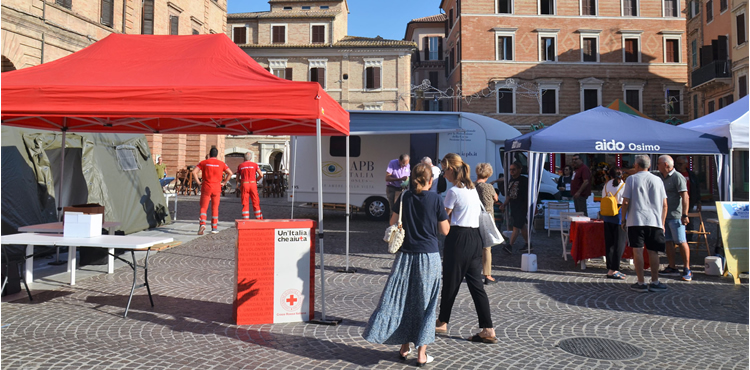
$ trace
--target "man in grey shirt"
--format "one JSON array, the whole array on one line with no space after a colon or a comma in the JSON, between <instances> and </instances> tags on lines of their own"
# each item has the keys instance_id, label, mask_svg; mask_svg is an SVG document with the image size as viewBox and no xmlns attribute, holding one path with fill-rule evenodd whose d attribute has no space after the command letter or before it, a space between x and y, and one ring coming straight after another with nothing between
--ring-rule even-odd
<instances>
[{"instance_id":1,"label":"man in grey shirt","mask_svg":"<svg viewBox=\"0 0 750 370\"><path fill-rule=\"evenodd\" d=\"M662 292L667 290L666 286L658 281L659 265L659 259L658 252L665 252L664 226L667 213L667 196L662 181L647 172L651 165L650 158L646 155L638 155L635 159L635 173L627 178L625 189L623 193L623 204L621 210L622 218L622 227L627 230L629 242L633 250L633 257L638 283L631 285L632 290L640 292ZM643 249L644 245L648 251L651 273L651 284L645 285L644 270Z\"/></svg>"},{"instance_id":2,"label":"man in grey shirt","mask_svg":"<svg viewBox=\"0 0 750 370\"><path fill-rule=\"evenodd\" d=\"M679 247L684 264L682 279L686 281L692 281L692 273L690 269L690 252L686 236L685 228L689 221L687 214L689 199L687 188L687 182L683 175L674 169L674 162L671 156L667 155L661 155L658 160L658 171L653 173L655 175L663 181L664 186L667 197L668 207L665 228L666 252L669 264L664 270L659 272L664 275L676 275L680 271L676 268L675 261L675 244Z\"/></svg>"}]
</instances>

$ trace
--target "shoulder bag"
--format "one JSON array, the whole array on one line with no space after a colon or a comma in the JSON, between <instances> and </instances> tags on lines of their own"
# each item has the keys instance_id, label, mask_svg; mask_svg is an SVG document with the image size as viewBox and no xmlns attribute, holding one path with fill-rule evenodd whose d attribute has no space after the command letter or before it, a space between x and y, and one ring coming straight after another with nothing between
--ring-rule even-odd
<instances>
[{"instance_id":1,"label":"shoulder bag","mask_svg":"<svg viewBox=\"0 0 750 370\"><path fill-rule=\"evenodd\" d=\"M482 202L478 197L481 207L481 212L479 218L479 227L481 236L484 243L484 248L491 247L494 245L501 244L504 240L502 236L495 223L493 215L487 212Z\"/></svg>"},{"instance_id":2,"label":"shoulder bag","mask_svg":"<svg viewBox=\"0 0 750 370\"><path fill-rule=\"evenodd\" d=\"M405 235L405 231L402 226L403 202L404 195L407 191L403 191L400 197L400 204L399 217L398 222L394 224L389 226L386 230L384 237L384 241L388 242L388 252L393 254L397 252L400 248L403 242Z\"/></svg>"}]
</instances>

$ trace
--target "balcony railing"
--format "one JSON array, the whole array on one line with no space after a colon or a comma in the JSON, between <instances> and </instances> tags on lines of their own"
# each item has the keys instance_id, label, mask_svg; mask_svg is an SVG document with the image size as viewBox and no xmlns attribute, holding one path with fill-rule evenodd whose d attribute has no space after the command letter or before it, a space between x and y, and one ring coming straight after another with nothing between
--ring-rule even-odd
<instances>
[{"instance_id":1,"label":"balcony railing","mask_svg":"<svg viewBox=\"0 0 750 370\"><path fill-rule=\"evenodd\" d=\"M691 87L696 87L712 80L719 78L731 78L731 60L716 60L692 72L692 83Z\"/></svg>"}]
</instances>

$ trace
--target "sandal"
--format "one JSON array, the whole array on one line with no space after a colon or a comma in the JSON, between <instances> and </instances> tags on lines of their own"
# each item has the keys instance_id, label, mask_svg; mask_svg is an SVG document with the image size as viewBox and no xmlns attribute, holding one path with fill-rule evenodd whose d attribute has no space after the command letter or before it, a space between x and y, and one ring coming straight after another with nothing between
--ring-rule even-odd
<instances>
[{"instance_id":1,"label":"sandal","mask_svg":"<svg viewBox=\"0 0 750 370\"><path fill-rule=\"evenodd\" d=\"M625 279L625 275L618 271L611 275L607 275L607 278L612 279L623 280Z\"/></svg>"},{"instance_id":2,"label":"sandal","mask_svg":"<svg viewBox=\"0 0 750 370\"><path fill-rule=\"evenodd\" d=\"M435 333L438 334L447 334L448 330L447 328L437 328L436 326Z\"/></svg>"},{"instance_id":3,"label":"sandal","mask_svg":"<svg viewBox=\"0 0 750 370\"><path fill-rule=\"evenodd\" d=\"M495 337L482 337L478 334L476 334L469 338L469 341L473 342L477 342L489 344L496 344L499 340Z\"/></svg>"}]
</instances>

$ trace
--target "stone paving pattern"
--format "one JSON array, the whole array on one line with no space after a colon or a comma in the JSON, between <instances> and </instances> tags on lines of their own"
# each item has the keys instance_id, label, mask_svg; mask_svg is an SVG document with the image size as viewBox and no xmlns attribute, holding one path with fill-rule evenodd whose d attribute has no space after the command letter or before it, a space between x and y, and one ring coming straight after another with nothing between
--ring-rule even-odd
<instances>
[{"instance_id":1,"label":"stone paving pattern","mask_svg":"<svg viewBox=\"0 0 750 370\"><path fill-rule=\"evenodd\" d=\"M361 214L352 215L350 264L358 271L352 274L334 272L344 266L344 212L325 211L326 314L344 319L339 327L302 323L242 326L233 325L231 317L236 229L230 228L215 235L210 234L150 257L150 281L156 307L151 308L144 289L137 290L127 318L122 318L133 274L127 267L79 281L77 285L37 293L31 302L26 298L2 304L1 365L3 369L295 369L411 368L417 363L414 355L404 362L398 360L397 346L374 345L363 340L361 334L372 311L376 307L393 259L381 239L386 223L369 221ZM438 336L427 352L437 359L427 367L438 369L498 369L521 368L546 369L748 369L748 282L735 286L730 278L704 276L701 266L694 266L695 280L688 283L671 276L661 279L670 289L665 293L636 293L627 289L634 281L634 271L623 269L630 276L623 282L604 278L606 271L601 261L593 260L585 271L562 259L559 237L537 231L533 238L540 270L533 273L520 272L520 252L508 256L497 249L493 254L493 274L500 282L487 287L499 344L493 345L468 342L467 338L478 330L476 314L466 287L460 289L447 336ZM609 338L640 347L645 353L637 359L613 361L591 359L570 354L556 347L558 340L579 336ZM263 212L267 218L289 218L290 206L284 199L262 198ZM227 197L222 199L221 222L227 227L240 212L239 199ZM197 197L180 198L180 220L195 214L197 231ZM295 209L295 218L317 218L317 209ZM321 317L319 273L316 282L316 317ZM693 261L701 263L706 255L696 252Z\"/></svg>"}]
</instances>

